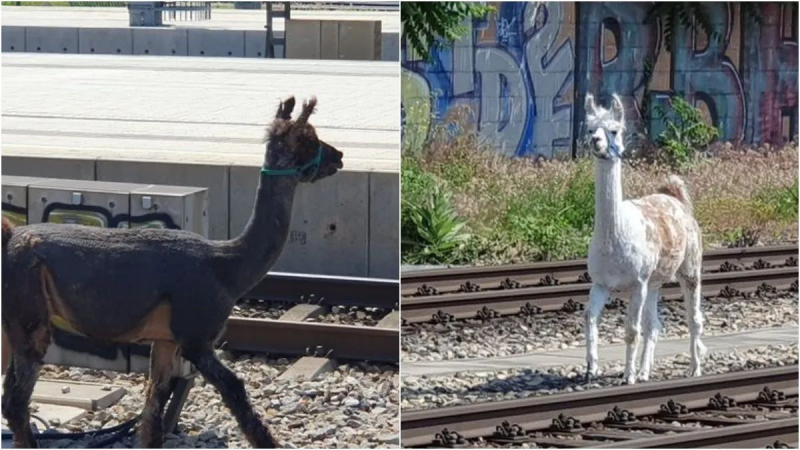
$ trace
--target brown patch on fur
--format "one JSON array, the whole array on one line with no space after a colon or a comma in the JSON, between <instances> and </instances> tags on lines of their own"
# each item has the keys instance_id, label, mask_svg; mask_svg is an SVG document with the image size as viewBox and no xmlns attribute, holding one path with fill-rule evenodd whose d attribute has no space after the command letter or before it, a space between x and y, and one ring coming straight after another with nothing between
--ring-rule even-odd
<instances>
[{"instance_id":1,"label":"brown patch on fur","mask_svg":"<svg viewBox=\"0 0 800 450\"><path fill-rule=\"evenodd\" d=\"M2 245L4 249L6 245L11 238L13 234L13 230L14 226L6 217L2 216Z\"/></svg>"},{"instance_id":2,"label":"brown patch on fur","mask_svg":"<svg viewBox=\"0 0 800 450\"><path fill-rule=\"evenodd\" d=\"M679 233L679 229L675 228L674 219L671 213L673 208L668 203L663 201L657 196L650 196L639 199L638 203L645 218L648 222L648 240L655 243L659 248L659 256L662 261L668 260L674 258L679 251L677 247L681 240ZM650 229L652 225L653 230Z\"/></svg>"},{"instance_id":3,"label":"brown patch on fur","mask_svg":"<svg viewBox=\"0 0 800 450\"><path fill-rule=\"evenodd\" d=\"M167 303L160 303L132 330L111 338L110 340L116 342L163 341L175 341L170 325L172 314L171 306ZM77 332L83 334L88 334L78 326L73 313L58 292L51 271L43 264L40 271L41 286L51 320L54 316L59 318L56 324L65 322L71 329L65 331Z\"/></svg>"},{"instance_id":4,"label":"brown patch on fur","mask_svg":"<svg viewBox=\"0 0 800 450\"><path fill-rule=\"evenodd\" d=\"M150 374L146 390L146 403L142 414L141 439L142 444L147 447L161 446L163 439L163 416L164 402L168 395L172 370L179 344L169 341L154 341L152 347L150 361Z\"/></svg>"},{"instance_id":5,"label":"brown patch on fur","mask_svg":"<svg viewBox=\"0 0 800 450\"><path fill-rule=\"evenodd\" d=\"M74 316L64 300L60 295L57 290L52 274L46 265L40 264L40 276L41 288L51 321L54 316L63 319L71 327L76 331L83 333L75 327L75 323Z\"/></svg>"},{"instance_id":6,"label":"brown patch on fur","mask_svg":"<svg viewBox=\"0 0 800 450\"><path fill-rule=\"evenodd\" d=\"M175 341L170 325L172 314L172 307L167 303L161 303L148 314L135 329L113 338L113 341L122 342L155 341Z\"/></svg>"}]
</instances>

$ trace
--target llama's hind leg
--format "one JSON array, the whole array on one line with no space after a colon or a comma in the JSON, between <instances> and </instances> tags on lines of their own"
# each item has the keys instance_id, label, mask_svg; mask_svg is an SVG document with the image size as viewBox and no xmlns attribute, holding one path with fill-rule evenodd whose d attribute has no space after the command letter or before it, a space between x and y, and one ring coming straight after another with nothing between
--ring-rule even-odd
<instances>
[{"instance_id":1,"label":"llama's hind leg","mask_svg":"<svg viewBox=\"0 0 800 450\"><path fill-rule=\"evenodd\" d=\"M702 309L701 306L702 297L700 281L700 275L701 269L698 267L693 274L679 274L678 279L681 286L684 299L686 317L690 334L690 354L691 358L690 371L690 375L695 376L702 376L702 364L706 350L701 341L701 337L704 329Z\"/></svg>"},{"instance_id":2,"label":"llama's hind leg","mask_svg":"<svg viewBox=\"0 0 800 450\"><path fill-rule=\"evenodd\" d=\"M16 448L37 448L37 443L30 427L29 402L42 364L42 360L50 342L50 331L48 325L36 325L31 332L23 329L22 325L16 324L5 326L12 351L12 358L6 374L3 387L2 412L13 434L13 443Z\"/></svg>"},{"instance_id":3,"label":"llama's hind leg","mask_svg":"<svg viewBox=\"0 0 800 450\"><path fill-rule=\"evenodd\" d=\"M631 300L629 304L625 321L626 362L625 369L624 378L627 384L635 384L636 378L636 358L640 341L642 318L643 310L647 295L647 283L641 283L631 289Z\"/></svg>"},{"instance_id":4,"label":"llama's hind leg","mask_svg":"<svg viewBox=\"0 0 800 450\"><path fill-rule=\"evenodd\" d=\"M648 381L654 361L654 352L662 326L659 316L658 307L659 296L660 290L656 287L651 287L648 291L643 314L643 325L644 347L641 357L638 379L641 381Z\"/></svg>"},{"instance_id":5,"label":"llama's hind leg","mask_svg":"<svg viewBox=\"0 0 800 450\"><path fill-rule=\"evenodd\" d=\"M597 348L598 332L598 324L606 302L609 297L610 293L606 288L596 284L591 287L590 294L590 300L585 315L585 333L587 354L586 358L587 362L587 381L597 375L598 365L598 352Z\"/></svg>"},{"instance_id":6,"label":"llama's hind leg","mask_svg":"<svg viewBox=\"0 0 800 450\"><path fill-rule=\"evenodd\" d=\"M218 360L210 344L198 346L184 346L183 355L194 364L203 377L219 391L225 404L234 415L243 433L254 448L277 448L277 443L252 407L247 397L243 382L229 369Z\"/></svg>"},{"instance_id":7,"label":"llama's hind leg","mask_svg":"<svg viewBox=\"0 0 800 450\"><path fill-rule=\"evenodd\" d=\"M146 401L142 416L142 424L140 429L141 445L148 448L160 448L163 444L164 426L163 422L164 408L170 393L170 382L174 358L178 347L176 343L168 341L155 341L152 346L150 360L150 377L148 381L146 392Z\"/></svg>"}]
</instances>

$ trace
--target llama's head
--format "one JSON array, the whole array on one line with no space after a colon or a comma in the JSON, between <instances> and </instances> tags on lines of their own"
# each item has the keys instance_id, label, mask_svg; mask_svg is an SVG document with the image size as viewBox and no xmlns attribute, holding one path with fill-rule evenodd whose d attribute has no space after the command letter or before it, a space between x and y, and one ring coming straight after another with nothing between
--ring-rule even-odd
<instances>
[{"instance_id":1,"label":"llama's head","mask_svg":"<svg viewBox=\"0 0 800 450\"><path fill-rule=\"evenodd\" d=\"M291 96L279 104L275 119L267 131L264 141L268 143L267 148L265 166L262 172L269 175L286 175L299 177L300 181L313 182L334 174L343 167L342 159L343 154L332 146L319 139L314 128L308 121L316 106L317 99L313 96L303 104L302 112L296 120L292 120L291 115L295 105L295 97Z\"/></svg>"},{"instance_id":2,"label":"llama's head","mask_svg":"<svg viewBox=\"0 0 800 450\"><path fill-rule=\"evenodd\" d=\"M602 160L612 161L620 159L624 150L623 134L624 130L624 111L622 103L618 95L614 94L610 110L596 105L592 94L587 94L585 101L586 123L588 142L589 147L595 157Z\"/></svg>"}]
</instances>

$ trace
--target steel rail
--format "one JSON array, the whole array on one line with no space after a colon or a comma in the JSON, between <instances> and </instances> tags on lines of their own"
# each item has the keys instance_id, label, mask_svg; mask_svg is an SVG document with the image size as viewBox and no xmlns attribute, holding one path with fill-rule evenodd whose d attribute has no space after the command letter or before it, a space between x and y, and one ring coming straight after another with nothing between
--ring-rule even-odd
<instances>
[{"instance_id":1,"label":"steel rail","mask_svg":"<svg viewBox=\"0 0 800 450\"><path fill-rule=\"evenodd\" d=\"M395 328L385 328L271 320L233 317L227 320L226 330L220 342L223 348L251 352L264 352L294 355L303 355L321 351L323 355L339 359L366 360L392 363L397 364L399 360L399 331Z\"/></svg>"},{"instance_id":2,"label":"steel rail","mask_svg":"<svg viewBox=\"0 0 800 450\"><path fill-rule=\"evenodd\" d=\"M704 430L645 438L620 441L614 441L591 446L591 448L737 448L765 448L777 441L781 442L796 448L798 440L798 417L764 421L756 423L729 426Z\"/></svg>"},{"instance_id":3,"label":"steel rail","mask_svg":"<svg viewBox=\"0 0 800 450\"><path fill-rule=\"evenodd\" d=\"M370 307L389 309L396 309L398 304L399 284L397 280L370 278L313 275L306 274L271 272L243 298L258 298L295 303L307 301L313 297L322 304L331 305Z\"/></svg>"},{"instance_id":4,"label":"steel rail","mask_svg":"<svg viewBox=\"0 0 800 450\"><path fill-rule=\"evenodd\" d=\"M586 304L591 286L588 282L561 285L486 291L402 298L401 303L401 316L409 323L429 322L433 314L441 310L460 319L475 317L478 310L485 306L503 315L518 314L522 306L528 303L539 307L544 311L560 310L568 300ZM766 269L731 272L708 273L703 275L701 287L703 297L720 296L723 289L728 288L743 292L755 292L763 282L777 289L789 289L798 279L798 267L781 267ZM666 283L661 290L661 296L668 300L678 300L682 298L680 287L677 283Z\"/></svg>"},{"instance_id":5,"label":"steel rail","mask_svg":"<svg viewBox=\"0 0 800 450\"><path fill-rule=\"evenodd\" d=\"M709 399L717 393L733 398L739 403L753 402L758 399L759 392L765 386L782 391L788 396L798 396L798 365L766 369L648 383L631 386L614 387L525 399L484 403L418 411L403 412L401 418L401 441L406 448L433 445L436 434L441 432L443 428L460 433L466 439L492 436L497 426L506 421L520 425L526 432L548 430L554 418L561 414L573 417L584 423L602 421L615 405L630 411L638 417L657 414L661 405L672 399L685 405L691 410L707 408Z\"/></svg>"},{"instance_id":6,"label":"steel rail","mask_svg":"<svg viewBox=\"0 0 800 450\"><path fill-rule=\"evenodd\" d=\"M413 271L403 273L401 277L402 286L401 295L406 296L415 295L422 285L435 288L441 293L458 291L461 285L468 282L485 287L498 288L501 281L510 278L524 285L538 283L540 279L549 276L562 282L577 282L579 277L587 272L587 260L576 260L495 266L454 268ZM719 270L721 264L727 261L732 264L749 265L760 259L774 265L782 265L790 257L798 258L798 246L794 244L781 246L720 249L704 253L703 267L706 272Z\"/></svg>"}]
</instances>

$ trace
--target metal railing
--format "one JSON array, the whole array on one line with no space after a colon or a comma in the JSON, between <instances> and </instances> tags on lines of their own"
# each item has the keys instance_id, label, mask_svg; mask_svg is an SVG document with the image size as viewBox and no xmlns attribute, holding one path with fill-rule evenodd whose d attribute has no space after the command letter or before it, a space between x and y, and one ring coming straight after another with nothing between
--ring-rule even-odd
<instances>
[{"instance_id":1,"label":"metal railing","mask_svg":"<svg viewBox=\"0 0 800 450\"><path fill-rule=\"evenodd\" d=\"M166 21L202 21L211 19L211 2L129 2L128 5L130 26L160 26Z\"/></svg>"}]
</instances>

